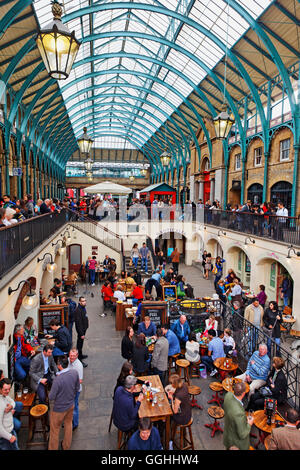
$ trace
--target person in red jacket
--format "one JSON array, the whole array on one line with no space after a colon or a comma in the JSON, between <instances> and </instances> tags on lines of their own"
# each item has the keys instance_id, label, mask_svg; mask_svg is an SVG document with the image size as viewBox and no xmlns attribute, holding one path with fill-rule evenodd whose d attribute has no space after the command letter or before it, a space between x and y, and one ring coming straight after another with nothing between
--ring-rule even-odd
<instances>
[{"instance_id":1,"label":"person in red jacket","mask_svg":"<svg viewBox=\"0 0 300 470\"><path fill-rule=\"evenodd\" d=\"M114 294L113 290L109 281L106 281L102 287L101 292L104 302L104 310L112 307L113 305L112 300L112 296L113 298ZM105 316L107 315L103 312L100 316Z\"/></svg>"},{"instance_id":2,"label":"person in red jacket","mask_svg":"<svg viewBox=\"0 0 300 470\"><path fill-rule=\"evenodd\" d=\"M34 349L30 344L25 341L24 336L24 327L20 324L16 324L14 330L14 343L15 365L15 380L21 383L25 379L29 372L30 366L30 360L28 356L32 357L35 353Z\"/></svg>"},{"instance_id":3,"label":"person in red jacket","mask_svg":"<svg viewBox=\"0 0 300 470\"><path fill-rule=\"evenodd\" d=\"M141 300L142 302L143 298L143 291L141 287L136 284L133 284L133 291L131 295L132 295L133 299L133 304L135 305Z\"/></svg>"}]
</instances>

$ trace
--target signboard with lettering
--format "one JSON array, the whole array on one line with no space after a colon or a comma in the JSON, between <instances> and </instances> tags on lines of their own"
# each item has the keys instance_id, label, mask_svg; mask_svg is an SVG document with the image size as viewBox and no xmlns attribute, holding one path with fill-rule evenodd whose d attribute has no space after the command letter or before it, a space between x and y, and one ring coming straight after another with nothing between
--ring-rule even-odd
<instances>
[{"instance_id":1,"label":"signboard with lettering","mask_svg":"<svg viewBox=\"0 0 300 470\"><path fill-rule=\"evenodd\" d=\"M49 325L50 321L53 319L55 319L59 321L60 325L65 324L65 305L61 304L58 305L44 306L39 307L39 331L44 333L46 334L51 333L51 329Z\"/></svg>"},{"instance_id":2,"label":"signboard with lettering","mask_svg":"<svg viewBox=\"0 0 300 470\"><path fill-rule=\"evenodd\" d=\"M145 316L149 316L151 321L157 325L162 325L166 323L167 315L167 302L158 302L154 301L152 302L148 301L150 302L142 302L142 311L141 316L143 321Z\"/></svg>"},{"instance_id":3,"label":"signboard with lettering","mask_svg":"<svg viewBox=\"0 0 300 470\"><path fill-rule=\"evenodd\" d=\"M163 291L163 300L168 301L176 300L177 298L177 286L175 285L165 285L162 287Z\"/></svg>"}]
</instances>

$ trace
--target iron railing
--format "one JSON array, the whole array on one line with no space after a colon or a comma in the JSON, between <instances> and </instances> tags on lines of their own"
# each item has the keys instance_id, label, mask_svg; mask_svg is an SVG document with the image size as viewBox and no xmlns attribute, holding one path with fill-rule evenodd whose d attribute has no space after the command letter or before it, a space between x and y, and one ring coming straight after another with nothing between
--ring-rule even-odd
<instances>
[{"instance_id":1,"label":"iron railing","mask_svg":"<svg viewBox=\"0 0 300 470\"><path fill-rule=\"evenodd\" d=\"M300 246L300 226L299 219L295 217L287 217L272 215L257 214L250 212L239 212L204 209L204 223L225 229L245 233L247 234L270 239L286 243L293 245Z\"/></svg>"},{"instance_id":2,"label":"iron railing","mask_svg":"<svg viewBox=\"0 0 300 470\"><path fill-rule=\"evenodd\" d=\"M29 254L33 251L67 222L67 213L64 209L58 213L51 213L37 216L10 226L6 227L0 229L0 279L2 277L25 258Z\"/></svg>"}]
</instances>

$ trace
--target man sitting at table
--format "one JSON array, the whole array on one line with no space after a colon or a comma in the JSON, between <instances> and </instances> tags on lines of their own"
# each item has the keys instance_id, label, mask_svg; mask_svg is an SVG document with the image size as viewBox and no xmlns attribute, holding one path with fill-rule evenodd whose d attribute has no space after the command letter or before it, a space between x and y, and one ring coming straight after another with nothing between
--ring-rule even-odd
<instances>
[{"instance_id":1,"label":"man sitting at table","mask_svg":"<svg viewBox=\"0 0 300 470\"><path fill-rule=\"evenodd\" d=\"M286 426L272 429L268 450L300 450L300 431L298 427L300 423L300 419L299 412L293 408L289 408L285 414Z\"/></svg>"},{"instance_id":2,"label":"man sitting at table","mask_svg":"<svg viewBox=\"0 0 300 470\"><path fill-rule=\"evenodd\" d=\"M62 356L69 353L72 345L72 340L69 331L65 325L60 325L60 321L56 319L52 319L49 323L50 328L53 332L53 335L45 335L45 337L50 339L54 337L55 341L53 352L54 357L58 356Z\"/></svg>"},{"instance_id":3,"label":"man sitting at table","mask_svg":"<svg viewBox=\"0 0 300 470\"><path fill-rule=\"evenodd\" d=\"M247 365L246 372L236 377L250 384L249 398L256 390L265 385L268 375L270 368L270 359L267 353L267 346L263 342L259 346L259 350L254 352L250 358Z\"/></svg>"},{"instance_id":4,"label":"man sitting at table","mask_svg":"<svg viewBox=\"0 0 300 470\"><path fill-rule=\"evenodd\" d=\"M143 418L139 419L139 428L131 437L128 442L128 447L127 445L128 450L139 450L143 451L156 450L162 450L162 446L158 429L156 428L148 417Z\"/></svg>"},{"instance_id":5,"label":"man sitting at table","mask_svg":"<svg viewBox=\"0 0 300 470\"><path fill-rule=\"evenodd\" d=\"M225 357L224 346L222 339L216 336L216 332L213 328L208 331L209 344L208 345L208 355L202 357L202 362L206 367L207 371L210 372L210 376L214 376L218 371L214 367L214 361L219 358Z\"/></svg>"},{"instance_id":6,"label":"man sitting at table","mask_svg":"<svg viewBox=\"0 0 300 470\"><path fill-rule=\"evenodd\" d=\"M113 297L117 298L118 301L122 301L124 302L126 301L126 297L123 291L123 289L122 285L118 284L116 287L116 291L115 289Z\"/></svg>"},{"instance_id":7,"label":"man sitting at table","mask_svg":"<svg viewBox=\"0 0 300 470\"><path fill-rule=\"evenodd\" d=\"M151 321L149 316L145 316L144 319L144 321L139 324L137 334L143 333L146 337L154 337L156 334L156 325L152 322Z\"/></svg>"},{"instance_id":8,"label":"man sitting at table","mask_svg":"<svg viewBox=\"0 0 300 470\"><path fill-rule=\"evenodd\" d=\"M124 387L121 386L116 389L114 397L113 410L112 412L114 425L120 430L124 432L127 432L132 430L136 430L137 426L138 414L139 409L144 397L141 392L135 402L133 395L136 391L137 378L129 374L125 379L124 383Z\"/></svg>"},{"instance_id":9,"label":"man sitting at table","mask_svg":"<svg viewBox=\"0 0 300 470\"><path fill-rule=\"evenodd\" d=\"M190 328L185 315L181 315L179 319L175 321L171 328L172 330L176 335L180 342L180 346L184 348L189 336L190 332Z\"/></svg>"},{"instance_id":10,"label":"man sitting at table","mask_svg":"<svg viewBox=\"0 0 300 470\"><path fill-rule=\"evenodd\" d=\"M39 403L46 404L46 387L50 389L54 378L58 370L52 355L54 347L50 344L46 344L43 349L43 352L34 357L31 362L30 367L29 375L31 380L30 385L33 391L36 392L39 399Z\"/></svg>"},{"instance_id":11,"label":"man sitting at table","mask_svg":"<svg viewBox=\"0 0 300 470\"><path fill-rule=\"evenodd\" d=\"M135 283L134 285L133 283L133 290L131 296L132 294L133 300L133 304L136 305L138 304L138 301L142 301L143 299L143 292L142 288Z\"/></svg>"},{"instance_id":12,"label":"man sitting at table","mask_svg":"<svg viewBox=\"0 0 300 470\"><path fill-rule=\"evenodd\" d=\"M164 335L167 339L169 344L169 348L168 355L169 357L179 353L181 352L180 343L177 337L173 331L168 328L170 327L166 324L162 326L162 331Z\"/></svg>"}]
</instances>

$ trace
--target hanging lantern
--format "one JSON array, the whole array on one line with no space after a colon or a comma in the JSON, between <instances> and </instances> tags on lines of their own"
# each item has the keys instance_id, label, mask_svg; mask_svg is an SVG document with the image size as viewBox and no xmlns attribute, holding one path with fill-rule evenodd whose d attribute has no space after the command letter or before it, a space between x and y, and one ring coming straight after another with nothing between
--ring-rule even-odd
<instances>
[{"instance_id":1,"label":"hanging lantern","mask_svg":"<svg viewBox=\"0 0 300 470\"><path fill-rule=\"evenodd\" d=\"M231 128L235 121L234 119L230 117L226 109L226 104L219 115L214 118L214 125L217 139L226 139L230 132Z\"/></svg>"},{"instance_id":2,"label":"hanging lantern","mask_svg":"<svg viewBox=\"0 0 300 470\"><path fill-rule=\"evenodd\" d=\"M84 162L85 169L88 171L91 171L93 166L93 162L94 163L92 159L91 158L87 158Z\"/></svg>"},{"instance_id":3,"label":"hanging lantern","mask_svg":"<svg viewBox=\"0 0 300 470\"><path fill-rule=\"evenodd\" d=\"M63 24L61 20L62 12L62 6L55 0L52 3L52 8L53 18L52 22L43 29L39 31L36 39L36 43L48 73L53 78L59 80L66 80L70 74L72 67L77 55L81 42L75 38L75 31L70 32L66 25Z\"/></svg>"},{"instance_id":4,"label":"hanging lantern","mask_svg":"<svg viewBox=\"0 0 300 470\"><path fill-rule=\"evenodd\" d=\"M86 153L87 155L90 151L93 141L93 140L87 133L87 129L85 126L83 129L83 133L77 140L81 153Z\"/></svg>"},{"instance_id":5,"label":"hanging lantern","mask_svg":"<svg viewBox=\"0 0 300 470\"><path fill-rule=\"evenodd\" d=\"M147 170L143 168L143 170L142 168L140 172L141 176L146 177L147 173Z\"/></svg>"},{"instance_id":6,"label":"hanging lantern","mask_svg":"<svg viewBox=\"0 0 300 470\"><path fill-rule=\"evenodd\" d=\"M92 177L93 175L92 171L86 171L86 176L88 179L88 181L92 181Z\"/></svg>"},{"instance_id":7,"label":"hanging lantern","mask_svg":"<svg viewBox=\"0 0 300 470\"><path fill-rule=\"evenodd\" d=\"M170 153L166 151L164 151L160 156L160 158L161 162L164 167L168 167L170 163L172 157Z\"/></svg>"},{"instance_id":8,"label":"hanging lantern","mask_svg":"<svg viewBox=\"0 0 300 470\"><path fill-rule=\"evenodd\" d=\"M134 175L131 175L129 178L130 182L134 182L135 178Z\"/></svg>"}]
</instances>

